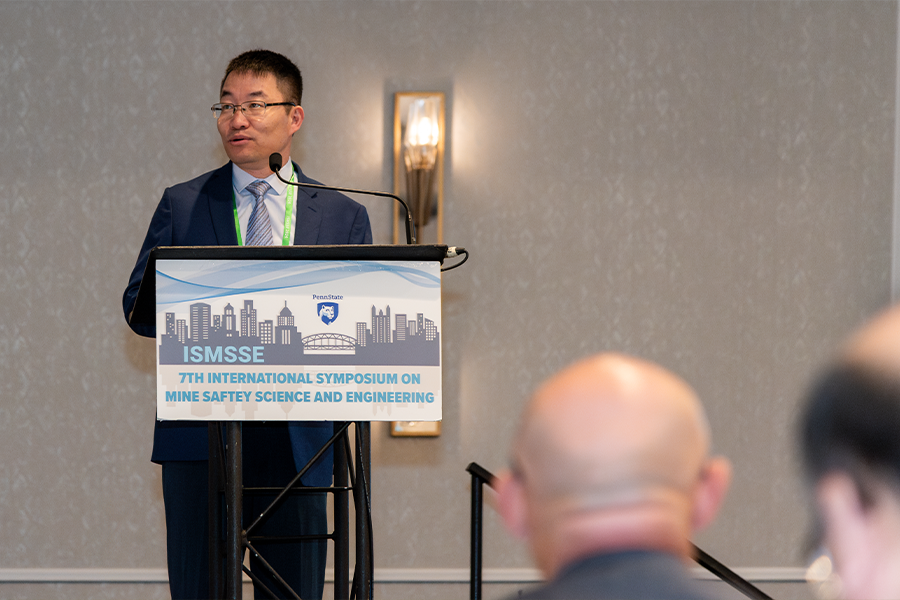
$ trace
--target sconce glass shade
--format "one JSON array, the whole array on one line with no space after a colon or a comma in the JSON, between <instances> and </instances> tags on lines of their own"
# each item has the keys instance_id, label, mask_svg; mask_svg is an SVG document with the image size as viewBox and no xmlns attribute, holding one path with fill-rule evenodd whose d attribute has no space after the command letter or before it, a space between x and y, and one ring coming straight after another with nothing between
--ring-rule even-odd
<instances>
[{"instance_id":1,"label":"sconce glass shade","mask_svg":"<svg viewBox=\"0 0 900 600\"><path fill-rule=\"evenodd\" d=\"M418 230L427 225L431 217L432 207L434 168L440 136L436 103L433 98L417 98L410 103L403 146L407 185L407 199L413 212L413 219Z\"/></svg>"},{"instance_id":2,"label":"sconce glass shade","mask_svg":"<svg viewBox=\"0 0 900 600\"><path fill-rule=\"evenodd\" d=\"M443 160L445 139L445 95L441 92L396 92L395 96L394 117L394 193L404 198L410 208L419 243L441 243L443 218ZM395 209L394 226L394 243L398 242L398 211Z\"/></svg>"},{"instance_id":3,"label":"sconce glass shade","mask_svg":"<svg viewBox=\"0 0 900 600\"><path fill-rule=\"evenodd\" d=\"M438 119L438 107L434 98L417 98L410 103L404 140L404 158L407 170L416 169L432 169L435 163L440 136L440 129Z\"/></svg>"}]
</instances>

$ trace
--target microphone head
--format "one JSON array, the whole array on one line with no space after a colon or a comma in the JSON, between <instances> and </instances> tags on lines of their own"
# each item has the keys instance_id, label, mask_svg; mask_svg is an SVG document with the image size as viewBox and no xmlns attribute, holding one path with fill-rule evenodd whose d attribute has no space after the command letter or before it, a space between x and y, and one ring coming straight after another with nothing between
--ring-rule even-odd
<instances>
[{"instance_id":1,"label":"microphone head","mask_svg":"<svg viewBox=\"0 0 900 600\"><path fill-rule=\"evenodd\" d=\"M269 165L270 169L274 172L278 172L282 166L282 156L278 153L272 153L269 158Z\"/></svg>"}]
</instances>

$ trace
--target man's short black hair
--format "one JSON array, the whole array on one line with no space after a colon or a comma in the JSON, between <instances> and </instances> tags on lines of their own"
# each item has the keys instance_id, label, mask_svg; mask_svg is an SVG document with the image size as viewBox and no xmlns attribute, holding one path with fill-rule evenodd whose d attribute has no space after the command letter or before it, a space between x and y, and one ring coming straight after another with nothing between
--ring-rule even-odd
<instances>
[{"instance_id":1,"label":"man's short black hair","mask_svg":"<svg viewBox=\"0 0 900 600\"><path fill-rule=\"evenodd\" d=\"M868 504L872 499L870 491L875 479L896 486L900 481L900 379L893 379L858 366L839 365L826 372L813 387L801 423L802 451L807 474L813 484L831 471L841 471L851 476L856 483L863 503Z\"/></svg>"},{"instance_id":2,"label":"man's short black hair","mask_svg":"<svg viewBox=\"0 0 900 600\"><path fill-rule=\"evenodd\" d=\"M275 76L278 88L285 96L284 100L300 105L301 101L303 85L300 71L294 63L284 56L272 51L260 49L245 52L234 58L228 64L225 74L220 85L220 97L223 90L225 81L231 72L240 73L249 73L260 76L270 73Z\"/></svg>"}]
</instances>

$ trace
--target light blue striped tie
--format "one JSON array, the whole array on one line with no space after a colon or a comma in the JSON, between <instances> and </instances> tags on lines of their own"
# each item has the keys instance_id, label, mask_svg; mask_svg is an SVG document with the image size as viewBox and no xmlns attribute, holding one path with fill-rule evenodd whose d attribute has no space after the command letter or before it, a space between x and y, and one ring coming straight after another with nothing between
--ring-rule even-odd
<instances>
[{"instance_id":1,"label":"light blue striped tie","mask_svg":"<svg viewBox=\"0 0 900 600\"><path fill-rule=\"evenodd\" d=\"M250 246L264 246L273 245L272 232L268 211L262 198L270 188L269 184L262 180L256 180L248 185L246 188L255 198L255 203L248 223L246 241L245 245Z\"/></svg>"}]
</instances>

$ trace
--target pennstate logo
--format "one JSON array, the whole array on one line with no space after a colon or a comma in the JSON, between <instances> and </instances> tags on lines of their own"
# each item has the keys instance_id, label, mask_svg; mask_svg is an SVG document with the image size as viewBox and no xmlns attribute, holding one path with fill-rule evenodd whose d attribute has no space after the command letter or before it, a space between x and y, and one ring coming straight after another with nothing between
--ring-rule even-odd
<instances>
[{"instance_id":1,"label":"pennstate logo","mask_svg":"<svg viewBox=\"0 0 900 600\"><path fill-rule=\"evenodd\" d=\"M339 306L337 302L320 302L317 306L317 314L326 325L329 325L338 318Z\"/></svg>"}]
</instances>

